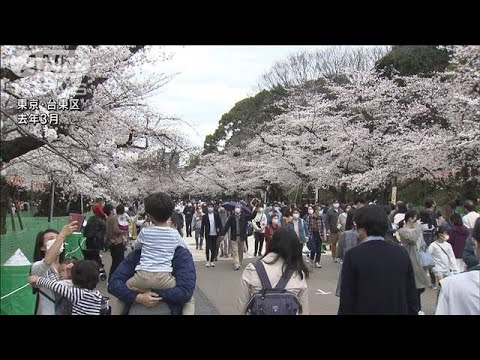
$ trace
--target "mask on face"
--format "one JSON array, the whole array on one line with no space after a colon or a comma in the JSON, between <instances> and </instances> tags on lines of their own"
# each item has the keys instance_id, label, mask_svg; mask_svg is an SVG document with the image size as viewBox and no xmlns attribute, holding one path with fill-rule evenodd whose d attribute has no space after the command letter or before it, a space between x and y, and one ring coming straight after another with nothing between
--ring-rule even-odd
<instances>
[{"instance_id":1,"label":"mask on face","mask_svg":"<svg viewBox=\"0 0 480 360\"><path fill-rule=\"evenodd\" d=\"M190 203L188 203L188 206L192 206L192 204Z\"/></svg>"},{"instance_id":2,"label":"mask on face","mask_svg":"<svg viewBox=\"0 0 480 360\"><path fill-rule=\"evenodd\" d=\"M444 235L444 240L447 241L449 240L449 235Z\"/></svg>"},{"instance_id":3,"label":"mask on face","mask_svg":"<svg viewBox=\"0 0 480 360\"><path fill-rule=\"evenodd\" d=\"M293 216L294 219L299 219L300 215L299 213L294 213Z\"/></svg>"},{"instance_id":4,"label":"mask on face","mask_svg":"<svg viewBox=\"0 0 480 360\"><path fill-rule=\"evenodd\" d=\"M309 214L313 214L314 212L314 210L313 209L309 209L308 212Z\"/></svg>"},{"instance_id":5,"label":"mask on face","mask_svg":"<svg viewBox=\"0 0 480 360\"><path fill-rule=\"evenodd\" d=\"M49 239L45 245L47 250L48 251L55 241L57 239L51 239L50 241ZM64 249L64 245L63 242L59 250L58 254L62 253Z\"/></svg>"},{"instance_id":6,"label":"mask on face","mask_svg":"<svg viewBox=\"0 0 480 360\"><path fill-rule=\"evenodd\" d=\"M339 203L334 203L333 206L336 210L337 209L339 208Z\"/></svg>"},{"instance_id":7,"label":"mask on face","mask_svg":"<svg viewBox=\"0 0 480 360\"><path fill-rule=\"evenodd\" d=\"M275 218L276 219L272 219L272 224L278 225L277 224L279 223L279 219Z\"/></svg>"},{"instance_id":8,"label":"mask on face","mask_svg":"<svg viewBox=\"0 0 480 360\"><path fill-rule=\"evenodd\" d=\"M241 209L239 208L235 208L234 212L235 210L235 214L240 214L241 213Z\"/></svg>"},{"instance_id":9,"label":"mask on face","mask_svg":"<svg viewBox=\"0 0 480 360\"><path fill-rule=\"evenodd\" d=\"M208 207L207 209L209 213L213 213L214 208L212 207Z\"/></svg>"}]
</instances>

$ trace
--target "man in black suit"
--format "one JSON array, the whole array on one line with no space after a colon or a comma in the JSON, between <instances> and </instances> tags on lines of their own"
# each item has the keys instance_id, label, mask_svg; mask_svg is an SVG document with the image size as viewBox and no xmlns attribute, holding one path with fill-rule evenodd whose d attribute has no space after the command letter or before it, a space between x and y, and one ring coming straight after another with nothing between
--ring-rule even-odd
<instances>
[{"instance_id":1,"label":"man in black suit","mask_svg":"<svg viewBox=\"0 0 480 360\"><path fill-rule=\"evenodd\" d=\"M360 196L355 196L353 200L353 204L351 208L348 212L345 226L345 230L347 231L352 229L353 227L353 221L356 211L361 208L365 204L365 200Z\"/></svg>"},{"instance_id":2,"label":"man in black suit","mask_svg":"<svg viewBox=\"0 0 480 360\"><path fill-rule=\"evenodd\" d=\"M384 237L388 227L386 213L382 207L375 205L368 205L357 210L354 219L360 243L345 254L342 270L339 315L360 314L416 315L418 308L413 268L408 253L401 247L385 241Z\"/></svg>"},{"instance_id":3,"label":"man in black suit","mask_svg":"<svg viewBox=\"0 0 480 360\"><path fill-rule=\"evenodd\" d=\"M190 200L189 200L183 211L184 217L185 215L186 233L186 237L191 237L192 235L191 223L192 221L193 215L195 211Z\"/></svg>"},{"instance_id":4,"label":"man in black suit","mask_svg":"<svg viewBox=\"0 0 480 360\"><path fill-rule=\"evenodd\" d=\"M205 237L206 247L206 256L207 260L206 267L215 267L215 263L217 256L217 239L220 232L222 228L221 220L218 212L214 212L214 206L211 202L207 206L207 213L203 215L202 219L201 232L201 237Z\"/></svg>"}]
</instances>

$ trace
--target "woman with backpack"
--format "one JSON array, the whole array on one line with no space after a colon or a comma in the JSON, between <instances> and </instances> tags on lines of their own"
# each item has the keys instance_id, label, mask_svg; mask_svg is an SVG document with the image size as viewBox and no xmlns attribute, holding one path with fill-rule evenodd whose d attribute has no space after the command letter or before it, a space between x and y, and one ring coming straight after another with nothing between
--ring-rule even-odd
<instances>
[{"instance_id":1,"label":"woman with backpack","mask_svg":"<svg viewBox=\"0 0 480 360\"><path fill-rule=\"evenodd\" d=\"M241 294L238 300L238 310L243 314L285 315L290 314L308 315L309 311L308 304L308 289L306 281L309 276L309 272L303 260L301 253L301 244L294 230L280 228L274 232L270 244L270 252L262 257L257 264L249 263L242 274L241 283ZM278 299L278 294L264 299L255 295L262 293L265 288L265 280L269 281L268 287L284 289L288 292L281 295L282 299ZM264 303L258 304L266 299ZM277 298L278 304L275 304Z\"/></svg>"},{"instance_id":2,"label":"woman with backpack","mask_svg":"<svg viewBox=\"0 0 480 360\"><path fill-rule=\"evenodd\" d=\"M99 267L100 279L105 281L106 277L104 266L100 256L100 250L103 250L105 245L106 225L103 209L103 207L94 205L93 210L94 215L90 217L85 228L84 227L83 233L86 239L86 248L83 253L85 260L91 260L96 261Z\"/></svg>"}]
</instances>

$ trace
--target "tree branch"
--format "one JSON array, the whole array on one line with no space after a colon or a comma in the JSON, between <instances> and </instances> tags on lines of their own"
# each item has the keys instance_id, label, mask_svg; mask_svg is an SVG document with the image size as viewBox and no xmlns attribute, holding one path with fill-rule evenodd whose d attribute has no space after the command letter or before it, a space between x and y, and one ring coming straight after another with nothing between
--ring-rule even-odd
<instances>
[{"instance_id":1,"label":"tree branch","mask_svg":"<svg viewBox=\"0 0 480 360\"><path fill-rule=\"evenodd\" d=\"M2 161L6 163L29 152L37 149L45 145L45 143L43 140L33 137L23 136L18 138L1 142L1 155Z\"/></svg>"}]
</instances>

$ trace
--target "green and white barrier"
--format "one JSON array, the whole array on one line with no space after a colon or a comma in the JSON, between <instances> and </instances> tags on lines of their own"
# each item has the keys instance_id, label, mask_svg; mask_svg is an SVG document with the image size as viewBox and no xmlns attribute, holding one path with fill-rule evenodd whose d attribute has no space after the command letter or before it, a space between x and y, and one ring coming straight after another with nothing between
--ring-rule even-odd
<instances>
[{"instance_id":1,"label":"green and white barrier","mask_svg":"<svg viewBox=\"0 0 480 360\"><path fill-rule=\"evenodd\" d=\"M31 264L29 260L25 256L19 248L1 267L0 270L1 281L0 300L0 315L33 315L35 306L36 298L32 291L32 287L28 285L27 280L29 275Z\"/></svg>"}]
</instances>

